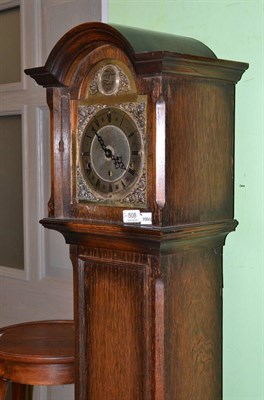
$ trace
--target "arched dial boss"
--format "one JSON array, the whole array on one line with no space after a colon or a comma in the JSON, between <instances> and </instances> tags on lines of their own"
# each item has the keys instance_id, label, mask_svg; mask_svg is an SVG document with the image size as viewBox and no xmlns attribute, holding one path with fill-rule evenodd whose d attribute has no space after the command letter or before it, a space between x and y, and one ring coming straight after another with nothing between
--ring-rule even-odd
<instances>
[{"instance_id":1,"label":"arched dial boss","mask_svg":"<svg viewBox=\"0 0 264 400\"><path fill-rule=\"evenodd\" d=\"M100 110L90 119L83 132L80 145L80 164L83 176L90 189L101 197L108 198L117 197L121 199L136 183L141 174L143 163L143 145L141 135L136 124L130 115L125 111L116 107L108 107Z\"/></svg>"}]
</instances>

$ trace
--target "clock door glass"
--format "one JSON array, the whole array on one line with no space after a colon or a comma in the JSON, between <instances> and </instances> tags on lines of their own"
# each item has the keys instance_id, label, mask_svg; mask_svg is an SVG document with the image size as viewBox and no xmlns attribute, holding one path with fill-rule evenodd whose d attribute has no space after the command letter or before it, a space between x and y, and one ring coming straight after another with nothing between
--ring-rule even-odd
<instances>
[{"instance_id":1,"label":"clock door glass","mask_svg":"<svg viewBox=\"0 0 264 400\"><path fill-rule=\"evenodd\" d=\"M137 181L142 168L143 147L140 133L134 121L129 114L122 110L115 107L101 109L93 116L84 129L81 141L80 150L80 164L83 176L88 185L95 192L105 198L110 198L114 195L123 194L130 189Z\"/></svg>"}]
</instances>

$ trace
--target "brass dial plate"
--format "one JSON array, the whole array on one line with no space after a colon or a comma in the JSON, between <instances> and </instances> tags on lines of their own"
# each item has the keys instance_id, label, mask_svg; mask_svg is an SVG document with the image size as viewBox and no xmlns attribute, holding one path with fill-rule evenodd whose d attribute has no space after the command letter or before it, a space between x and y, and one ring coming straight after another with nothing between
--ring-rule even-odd
<instances>
[{"instance_id":1,"label":"brass dial plate","mask_svg":"<svg viewBox=\"0 0 264 400\"><path fill-rule=\"evenodd\" d=\"M79 201L90 201L118 205L123 205L123 203L144 205L146 201L145 144L145 103L127 103L120 105L110 107L105 105L89 106L79 105L79 156L77 164L77 193Z\"/></svg>"}]
</instances>

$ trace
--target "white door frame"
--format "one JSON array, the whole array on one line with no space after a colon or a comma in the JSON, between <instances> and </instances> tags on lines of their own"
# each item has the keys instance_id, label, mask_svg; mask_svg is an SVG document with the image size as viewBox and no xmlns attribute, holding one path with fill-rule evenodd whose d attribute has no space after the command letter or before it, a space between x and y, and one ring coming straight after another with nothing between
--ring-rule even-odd
<instances>
[{"instance_id":1,"label":"white door frame","mask_svg":"<svg viewBox=\"0 0 264 400\"><path fill-rule=\"evenodd\" d=\"M21 115L22 121L23 214L24 220L24 271L0 265L0 326L31 320L52 319L60 318L65 319L73 317L73 302L72 271L68 253L68 246L61 235L55 232L46 230L39 224L39 220L47 215L47 205L50 190L49 179L49 113L46 103L46 91L23 73L24 69L44 65L45 61L53 46L62 35L72 27L81 23L93 20L107 22L107 0L0 0L0 11L20 4L21 33L21 82L0 85L0 115ZM58 394L57 388L47 390L43 389L36 392L35 399L53 399ZM60 390L59 398L72 398L72 392Z\"/></svg>"}]
</instances>

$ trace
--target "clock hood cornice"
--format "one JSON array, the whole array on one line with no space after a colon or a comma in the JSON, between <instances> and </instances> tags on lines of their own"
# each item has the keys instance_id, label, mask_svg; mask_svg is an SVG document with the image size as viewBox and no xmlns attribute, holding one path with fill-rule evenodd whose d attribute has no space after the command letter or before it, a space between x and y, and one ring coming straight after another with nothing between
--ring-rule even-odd
<instances>
[{"instance_id":1,"label":"clock hood cornice","mask_svg":"<svg viewBox=\"0 0 264 400\"><path fill-rule=\"evenodd\" d=\"M193 248L202 247L207 247L210 241L213 247L223 246L227 235L236 229L237 224L237 220L231 220L173 226L162 227L158 226L143 226L127 224L111 224L94 222L83 220L78 221L69 219L45 218L39 222L46 228L55 230L61 233L64 237L67 244L83 246L88 246L92 248L105 248L125 251L130 252L150 253L153 255L174 253L177 248L182 248L189 251Z\"/></svg>"},{"instance_id":2,"label":"clock hood cornice","mask_svg":"<svg viewBox=\"0 0 264 400\"><path fill-rule=\"evenodd\" d=\"M125 53L131 61L139 75L170 73L182 75L223 79L228 81L237 82L246 68L247 64L222 60L218 60L215 55L206 45L196 39L142 29L116 25L112 25L96 22L82 24L68 31L57 43L52 50L44 66L25 70L26 74L31 76L39 84L45 87L66 87L71 85L74 73L78 67L93 50L105 45L110 45L119 49Z\"/></svg>"}]
</instances>

